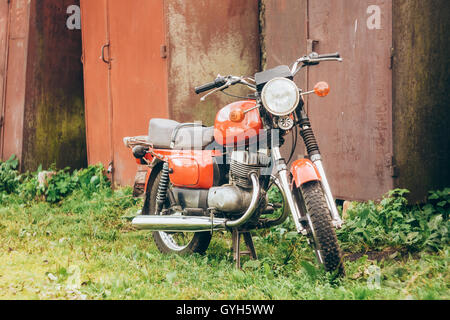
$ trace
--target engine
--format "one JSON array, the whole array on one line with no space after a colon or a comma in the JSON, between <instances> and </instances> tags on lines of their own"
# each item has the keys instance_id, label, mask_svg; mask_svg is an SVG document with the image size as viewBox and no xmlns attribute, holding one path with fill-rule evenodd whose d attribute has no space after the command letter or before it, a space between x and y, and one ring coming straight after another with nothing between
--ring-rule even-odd
<instances>
[{"instance_id":1,"label":"engine","mask_svg":"<svg viewBox=\"0 0 450 320\"><path fill-rule=\"evenodd\" d=\"M252 185L248 175L252 172L256 172L260 174L262 169L268 169L270 166L271 158L262 152L236 151L234 151L231 156L230 171L230 182L235 185L242 188L247 189L251 189Z\"/></svg>"}]
</instances>

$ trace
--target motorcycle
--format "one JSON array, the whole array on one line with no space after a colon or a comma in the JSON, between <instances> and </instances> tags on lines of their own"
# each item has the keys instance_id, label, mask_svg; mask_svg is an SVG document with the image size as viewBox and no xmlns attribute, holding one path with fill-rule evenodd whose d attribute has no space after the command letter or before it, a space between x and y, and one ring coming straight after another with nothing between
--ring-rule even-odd
<instances>
[{"instance_id":1,"label":"motorcycle","mask_svg":"<svg viewBox=\"0 0 450 320\"><path fill-rule=\"evenodd\" d=\"M241 255L240 240L243 235L251 257L257 259L250 231L263 228L271 228L285 222L290 213L298 234L307 237L316 255L317 260L329 272L344 273L342 257L335 230L343 225L327 180L319 147L304 105L304 96L314 93L321 97L326 97L331 90L326 82L319 82L312 91L304 92L293 81L295 76L303 68L330 61L342 61L339 53L322 55L313 52L296 60L291 67L281 66L257 74L253 77L219 76L212 82L194 89L197 94L208 92L201 100L236 85L246 86L253 92L244 99L226 106L219 111L216 117L214 127L206 127L199 123L181 123L165 119L150 119L148 136L123 138L125 145L131 149L138 163L148 166L145 188L145 199L141 214L133 218L132 225L139 230L153 231L154 240L160 252L182 254L205 253L214 232L220 230L232 231L234 257L239 268ZM288 164L292 161L299 134L303 139L308 154L305 158L294 161L289 171ZM280 149L289 133L293 136L292 152L287 162L281 154ZM283 204L269 204L268 192L274 185L279 189Z\"/></svg>"}]
</instances>

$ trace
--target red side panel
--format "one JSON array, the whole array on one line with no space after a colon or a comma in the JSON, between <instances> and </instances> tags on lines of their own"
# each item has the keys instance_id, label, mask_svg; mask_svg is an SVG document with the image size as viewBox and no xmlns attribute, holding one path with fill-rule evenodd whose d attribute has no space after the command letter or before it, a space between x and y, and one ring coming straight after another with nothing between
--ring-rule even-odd
<instances>
[{"instance_id":1,"label":"red side panel","mask_svg":"<svg viewBox=\"0 0 450 320\"><path fill-rule=\"evenodd\" d=\"M213 187L214 172L213 165L213 157L221 155L220 151L214 150L185 150L181 151L177 150L153 150L153 155L162 160L169 162L169 168L171 169L170 180L174 186L179 187L198 189L208 189ZM150 157L149 153L146 158Z\"/></svg>"}]
</instances>

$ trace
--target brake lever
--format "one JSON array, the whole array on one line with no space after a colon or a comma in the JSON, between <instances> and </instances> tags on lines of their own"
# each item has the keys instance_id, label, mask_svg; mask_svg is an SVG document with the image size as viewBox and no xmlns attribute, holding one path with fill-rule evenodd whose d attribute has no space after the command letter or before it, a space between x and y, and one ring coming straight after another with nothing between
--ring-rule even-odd
<instances>
[{"instance_id":1,"label":"brake lever","mask_svg":"<svg viewBox=\"0 0 450 320\"><path fill-rule=\"evenodd\" d=\"M215 89L212 91L211 91L202 97L200 100L203 102L211 95L217 92L222 91L229 87L231 85L231 81L229 79L226 84L219 88Z\"/></svg>"},{"instance_id":2,"label":"brake lever","mask_svg":"<svg viewBox=\"0 0 450 320\"><path fill-rule=\"evenodd\" d=\"M308 63L318 63L330 61L339 62L343 62L343 58L323 58L319 59L309 59Z\"/></svg>"}]
</instances>

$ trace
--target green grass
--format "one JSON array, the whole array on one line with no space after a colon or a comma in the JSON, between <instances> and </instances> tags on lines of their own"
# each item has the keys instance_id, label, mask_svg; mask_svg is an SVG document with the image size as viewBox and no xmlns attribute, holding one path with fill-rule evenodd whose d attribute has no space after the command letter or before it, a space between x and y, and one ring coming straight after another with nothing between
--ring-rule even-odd
<instances>
[{"instance_id":1,"label":"green grass","mask_svg":"<svg viewBox=\"0 0 450 320\"><path fill-rule=\"evenodd\" d=\"M433 249L408 250L401 255L397 249L401 247L398 241L392 246L378 238L375 249L395 248L379 261L368 260L369 253L347 258L345 264L348 275L339 281L317 268L313 254L303 238L293 236L288 223L280 228L255 233L255 246L260 258L257 262L244 260L243 272L236 270L232 259L230 233L216 233L206 255L185 256L161 255L154 244L150 233L134 231L126 217L134 215L143 203L132 198L130 188L120 189L114 192L105 187L87 192L75 189L72 194L57 204L41 201L24 203L19 196L4 194L0 212L0 299L254 299L258 300L275 299L449 299L449 248L447 242ZM355 238L346 234L340 235L344 247L353 252L362 250L363 236ZM380 287L371 286L375 277L374 268L380 268ZM354 242L358 247L351 246L348 241Z\"/></svg>"}]
</instances>

